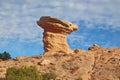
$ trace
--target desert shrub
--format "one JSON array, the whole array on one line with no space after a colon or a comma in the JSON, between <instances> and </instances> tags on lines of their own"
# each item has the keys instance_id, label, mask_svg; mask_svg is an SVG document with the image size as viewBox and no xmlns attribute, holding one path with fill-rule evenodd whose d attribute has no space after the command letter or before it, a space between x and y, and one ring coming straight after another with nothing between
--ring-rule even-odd
<instances>
[{"instance_id":1,"label":"desert shrub","mask_svg":"<svg viewBox=\"0 0 120 80\"><path fill-rule=\"evenodd\" d=\"M41 77L38 72L36 68L37 67L24 67L20 68L12 67L13 68L9 68L7 69L6 80L42 80Z\"/></svg>"},{"instance_id":2,"label":"desert shrub","mask_svg":"<svg viewBox=\"0 0 120 80\"><path fill-rule=\"evenodd\" d=\"M77 80L83 80L80 76Z\"/></svg>"},{"instance_id":3,"label":"desert shrub","mask_svg":"<svg viewBox=\"0 0 120 80\"><path fill-rule=\"evenodd\" d=\"M51 73L46 73L42 75L42 79L45 80L50 80L51 79L56 80L54 79L58 76L53 72L49 72Z\"/></svg>"},{"instance_id":4,"label":"desert shrub","mask_svg":"<svg viewBox=\"0 0 120 80\"><path fill-rule=\"evenodd\" d=\"M8 52L4 51L6 52L0 53L0 59L5 60L11 59L11 56Z\"/></svg>"}]
</instances>

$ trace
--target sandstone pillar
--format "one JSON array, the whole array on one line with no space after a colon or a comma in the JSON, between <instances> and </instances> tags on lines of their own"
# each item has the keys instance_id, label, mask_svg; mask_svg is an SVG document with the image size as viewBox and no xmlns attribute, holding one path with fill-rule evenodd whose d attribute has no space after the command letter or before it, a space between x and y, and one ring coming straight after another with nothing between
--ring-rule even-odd
<instances>
[{"instance_id":1,"label":"sandstone pillar","mask_svg":"<svg viewBox=\"0 0 120 80\"><path fill-rule=\"evenodd\" d=\"M55 52L59 51L66 52L70 51L70 49L67 43L66 38L66 34L68 34L75 30L79 29L78 28L76 25L69 22L64 21L59 19L48 16L43 16L43 18L42 16L38 22L37 20L37 24L44 29L43 36L44 48L45 52Z\"/></svg>"}]
</instances>

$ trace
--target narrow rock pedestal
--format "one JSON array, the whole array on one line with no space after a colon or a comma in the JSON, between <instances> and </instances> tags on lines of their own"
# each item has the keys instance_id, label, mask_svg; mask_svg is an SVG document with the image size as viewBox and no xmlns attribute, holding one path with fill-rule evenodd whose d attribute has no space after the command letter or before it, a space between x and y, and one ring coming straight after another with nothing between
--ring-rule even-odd
<instances>
[{"instance_id":1,"label":"narrow rock pedestal","mask_svg":"<svg viewBox=\"0 0 120 80\"><path fill-rule=\"evenodd\" d=\"M69 52L71 50L68 45L66 39L66 34L68 34L72 32L73 32L73 31L78 29L77 25L73 24L69 22L64 21L59 19L48 16L43 16L43 18L42 16L38 22L37 20L37 24L44 29L43 35L43 39L44 47L45 52L56 52L60 51L65 52Z\"/></svg>"}]
</instances>

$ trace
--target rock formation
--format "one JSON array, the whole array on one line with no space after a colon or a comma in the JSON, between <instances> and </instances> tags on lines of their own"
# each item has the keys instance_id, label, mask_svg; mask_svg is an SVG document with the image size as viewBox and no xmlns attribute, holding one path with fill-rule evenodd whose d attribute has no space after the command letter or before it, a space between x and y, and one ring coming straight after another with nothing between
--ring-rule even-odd
<instances>
[{"instance_id":1,"label":"rock formation","mask_svg":"<svg viewBox=\"0 0 120 80\"><path fill-rule=\"evenodd\" d=\"M60 52L58 51L65 52L69 52L70 50L70 49L66 41L66 34L68 34L72 32L73 32L73 31L78 29L77 25L73 24L69 22L64 21L59 19L48 16L43 16L43 18L42 16L38 22L37 20L37 24L44 29L43 36L44 48L45 52Z\"/></svg>"}]
</instances>

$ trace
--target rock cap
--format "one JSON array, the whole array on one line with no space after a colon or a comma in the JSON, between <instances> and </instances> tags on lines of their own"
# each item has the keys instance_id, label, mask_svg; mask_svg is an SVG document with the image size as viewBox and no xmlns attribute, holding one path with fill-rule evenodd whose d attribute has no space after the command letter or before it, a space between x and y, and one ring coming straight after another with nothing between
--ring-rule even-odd
<instances>
[{"instance_id":1,"label":"rock cap","mask_svg":"<svg viewBox=\"0 0 120 80\"><path fill-rule=\"evenodd\" d=\"M37 20L37 24L41 27L46 31L48 31L56 33L62 33L67 34L73 32L73 31L78 29L77 25L73 24L73 23L61 20L60 19L49 16L42 16L38 22Z\"/></svg>"}]
</instances>

